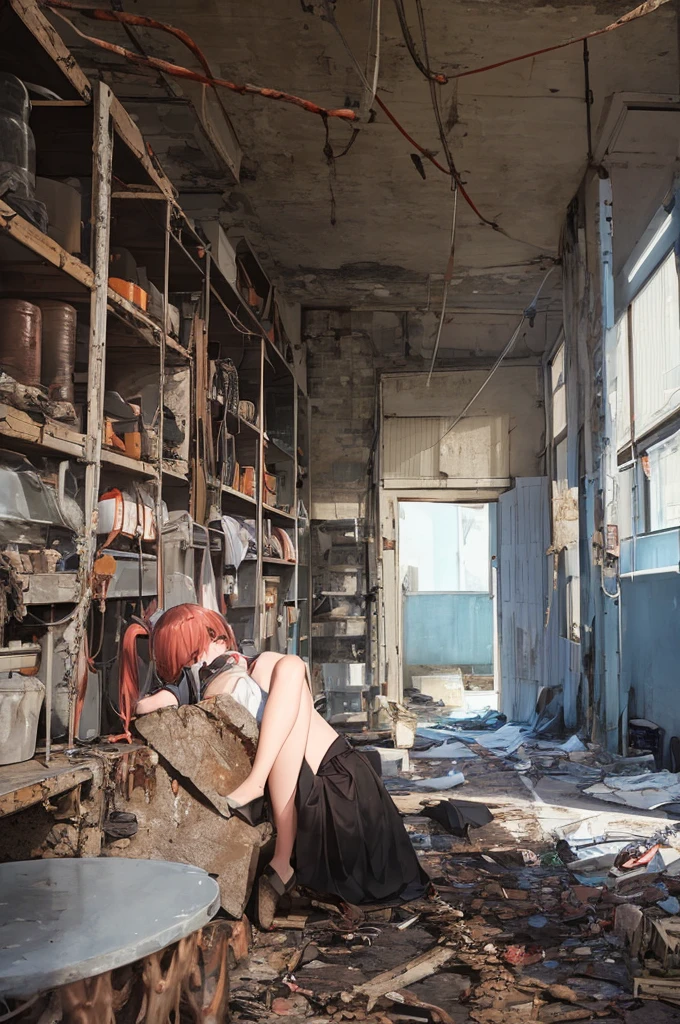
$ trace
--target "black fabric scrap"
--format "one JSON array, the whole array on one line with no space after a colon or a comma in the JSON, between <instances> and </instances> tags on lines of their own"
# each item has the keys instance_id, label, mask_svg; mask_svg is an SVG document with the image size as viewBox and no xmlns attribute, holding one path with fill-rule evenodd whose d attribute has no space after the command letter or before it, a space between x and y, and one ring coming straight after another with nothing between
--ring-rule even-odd
<instances>
[{"instance_id":1,"label":"black fabric scrap","mask_svg":"<svg viewBox=\"0 0 680 1024\"><path fill-rule=\"evenodd\" d=\"M423 811L423 815L432 819L442 826L448 832L456 837L468 839L470 829L480 828L494 820L494 816L485 805L472 802L448 799L435 804L426 806Z\"/></svg>"}]
</instances>

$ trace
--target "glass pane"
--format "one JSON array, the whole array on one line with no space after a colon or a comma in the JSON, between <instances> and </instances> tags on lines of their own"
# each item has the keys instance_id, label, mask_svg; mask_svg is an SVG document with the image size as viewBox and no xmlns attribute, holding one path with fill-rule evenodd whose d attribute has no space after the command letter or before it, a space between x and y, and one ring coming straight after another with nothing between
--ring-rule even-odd
<instances>
[{"instance_id":1,"label":"glass pane","mask_svg":"<svg viewBox=\"0 0 680 1024\"><path fill-rule=\"evenodd\" d=\"M466 506L433 502L402 502L400 507L399 552L402 587L405 593L422 593L489 592L489 509L487 505Z\"/></svg>"},{"instance_id":2,"label":"glass pane","mask_svg":"<svg viewBox=\"0 0 680 1024\"><path fill-rule=\"evenodd\" d=\"M680 313L678 297L678 279L674 253L671 253L631 305L632 331L635 434L638 438L680 406Z\"/></svg>"},{"instance_id":3,"label":"glass pane","mask_svg":"<svg viewBox=\"0 0 680 1024\"><path fill-rule=\"evenodd\" d=\"M634 482L634 469L632 468L618 472L618 523L620 540L633 536L632 515L633 486Z\"/></svg>"},{"instance_id":4,"label":"glass pane","mask_svg":"<svg viewBox=\"0 0 680 1024\"><path fill-rule=\"evenodd\" d=\"M664 442L651 449L648 454L649 459L650 529L654 531L680 526L680 431Z\"/></svg>"},{"instance_id":5,"label":"glass pane","mask_svg":"<svg viewBox=\"0 0 680 1024\"><path fill-rule=\"evenodd\" d=\"M555 481L560 492L566 490L568 487L567 448L567 440L566 438L555 448Z\"/></svg>"},{"instance_id":6,"label":"glass pane","mask_svg":"<svg viewBox=\"0 0 680 1024\"><path fill-rule=\"evenodd\" d=\"M565 347L561 344L551 364L552 413L552 434L553 438L560 435L566 428L567 424L565 376Z\"/></svg>"}]
</instances>

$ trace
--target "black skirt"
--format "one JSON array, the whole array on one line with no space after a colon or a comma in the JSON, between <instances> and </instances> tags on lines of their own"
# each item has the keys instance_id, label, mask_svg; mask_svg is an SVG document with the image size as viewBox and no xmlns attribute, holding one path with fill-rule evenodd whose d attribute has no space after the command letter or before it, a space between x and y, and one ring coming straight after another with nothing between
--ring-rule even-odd
<instances>
[{"instance_id":1,"label":"black skirt","mask_svg":"<svg viewBox=\"0 0 680 1024\"><path fill-rule=\"evenodd\" d=\"M296 798L298 816L295 858L298 883L319 894L334 895L353 905L404 902L423 897L430 882L420 865L397 808L365 756L352 748L345 738L339 737L328 749L315 776L307 763L303 762Z\"/></svg>"}]
</instances>

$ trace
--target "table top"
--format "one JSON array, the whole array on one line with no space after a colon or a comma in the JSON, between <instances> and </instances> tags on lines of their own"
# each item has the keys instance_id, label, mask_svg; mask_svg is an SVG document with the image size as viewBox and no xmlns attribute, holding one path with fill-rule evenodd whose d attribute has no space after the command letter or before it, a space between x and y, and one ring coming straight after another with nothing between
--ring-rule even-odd
<instances>
[{"instance_id":1,"label":"table top","mask_svg":"<svg viewBox=\"0 0 680 1024\"><path fill-rule=\"evenodd\" d=\"M200 868L177 863L119 858L86 858L78 859L50 859L0 864L0 994L20 998L109 971L158 951L207 924L219 908L219 890L216 881Z\"/></svg>"}]
</instances>

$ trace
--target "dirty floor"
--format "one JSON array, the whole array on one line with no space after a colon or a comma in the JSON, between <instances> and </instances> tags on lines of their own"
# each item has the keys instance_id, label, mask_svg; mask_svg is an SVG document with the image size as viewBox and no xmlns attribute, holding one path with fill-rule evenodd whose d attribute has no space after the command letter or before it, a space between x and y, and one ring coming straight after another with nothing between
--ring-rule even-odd
<instances>
[{"instance_id":1,"label":"dirty floor","mask_svg":"<svg viewBox=\"0 0 680 1024\"><path fill-rule=\"evenodd\" d=\"M423 866L434 882L434 896L395 910L365 911L316 903L305 893L283 909L271 933L255 932L251 956L232 975L232 1012L234 1021L349 1021L403 1024L410 1022L501 1024L579 1021L624 1022L628 1024L680 1024L680 982L660 999L634 998L633 977L641 969L614 920L617 908L630 903L662 915L656 903L680 893L680 878L636 877L615 889L580 882L564 865L557 851L559 836L585 822L593 836L608 834L645 840L674 823L665 815L630 811L586 797L570 778L518 771L518 763L477 748L477 756L454 764L465 776L465 783L454 790L427 790L428 779L446 776L452 763L426 757L411 761L411 771L384 781L402 813ZM460 838L422 814L424 807L451 797L487 807L494 819Z\"/></svg>"}]
</instances>

